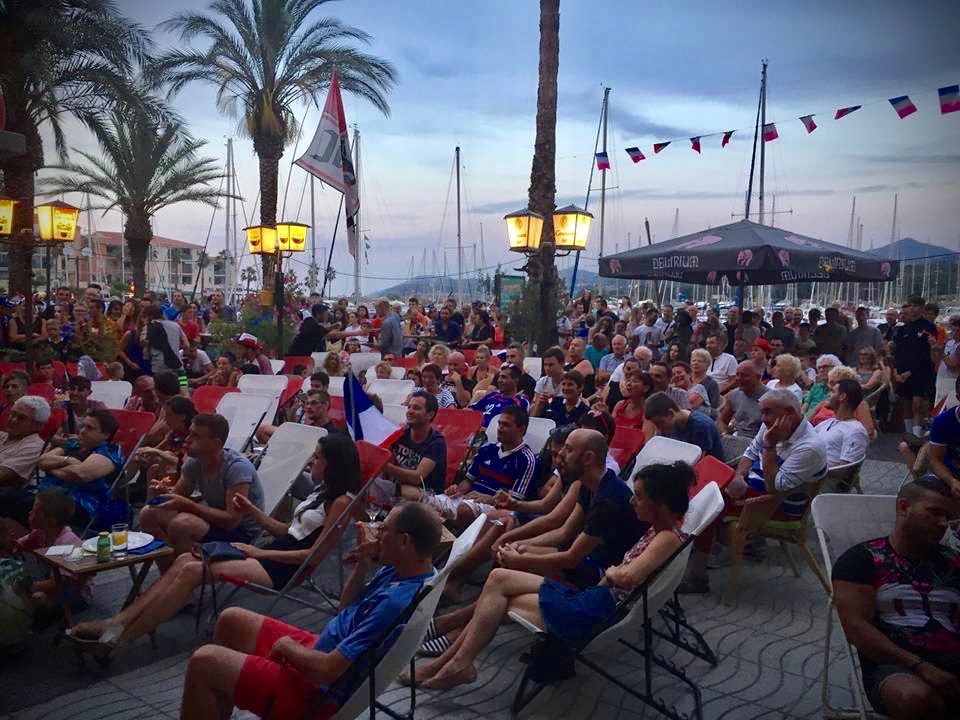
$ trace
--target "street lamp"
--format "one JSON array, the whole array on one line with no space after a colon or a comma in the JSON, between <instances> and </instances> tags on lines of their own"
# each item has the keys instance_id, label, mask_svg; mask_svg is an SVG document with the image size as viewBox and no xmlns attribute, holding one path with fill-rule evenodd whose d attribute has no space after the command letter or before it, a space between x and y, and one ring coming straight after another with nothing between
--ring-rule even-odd
<instances>
[{"instance_id":1,"label":"street lamp","mask_svg":"<svg viewBox=\"0 0 960 720\"><path fill-rule=\"evenodd\" d=\"M539 251L544 222L543 216L531 210L525 208L504 216L507 227L510 250L527 254L535 254Z\"/></svg>"},{"instance_id":2,"label":"street lamp","mask_svg":"<svg viewBox=\"0 0 960 720\"><path fill-rule=\"evenodd\" d=\"M567 254L571 251L581 251L585 250L593 215L573 204L555 210L553 214L554 244L558 251L567 251L562 254Z\"/></svg>"},{"instance_id":3,"label":"street lamp","mask_svg":"<svg viewBox=\"0 0 960 720\"><path fill-rule=\"evenodd\" d=\"M304 251L307 232L310 226L302 223L280 222L275 227L265 226L251 226L244 229L251 254L275 256L274 262L275 272L275 284L273 294L273 303L277 317L278 337L276 351L278 359L283 355L283 309L284 303L282 262L285 252L289 255ZM262 300L267 298L266 290L261 295Z\"/></svg>"},{"instance_id":4,"label":"street lamp","mask_svg":"<svg viewBox=\"0 0 960 720\"><path fill-rule=\"evenodd\" d=\"M9 236L12 231L13 217L14 207L17 201L9 198L0 197L0 236Z\"/></svg>"},{"instance_id":5,"label":"street lamp","mask_svg":"<svg viewBox=\"0 0 960 720\"><path fill-rule=\"evenodd\" d=\"M46 244L47 273L46 282L46 298L48 302L51 296L51 281L52 271L51 250L52 244L58 242L69 243L74 241L79 217L80 209L69 204L59 201L52 201L34 206L36 224L39 229L39 239Z\"/></svg>"}]
</instances>

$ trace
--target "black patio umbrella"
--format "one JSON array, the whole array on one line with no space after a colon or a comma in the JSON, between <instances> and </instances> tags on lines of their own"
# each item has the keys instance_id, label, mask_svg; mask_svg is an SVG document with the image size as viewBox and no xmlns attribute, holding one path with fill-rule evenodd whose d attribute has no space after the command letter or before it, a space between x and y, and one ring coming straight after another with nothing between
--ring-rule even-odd
<instances>
[{"instance_id":1,"label":"black patio umbrella","mask_svg":"<svg viewBox=\"0 0 960 720\"><path fill-rule=\"evenodd\" d=\"M898 277L899 261L885 259L835 244L796 234L791 231L763 225L747 220L740 221L680 237L657 244L603 257L599 261L600 276L613 278L667 280L705 285L719 285L724 276L731 286L770 285L812 281L849 282L890 281Z\"/></svg>"}]
</instances>

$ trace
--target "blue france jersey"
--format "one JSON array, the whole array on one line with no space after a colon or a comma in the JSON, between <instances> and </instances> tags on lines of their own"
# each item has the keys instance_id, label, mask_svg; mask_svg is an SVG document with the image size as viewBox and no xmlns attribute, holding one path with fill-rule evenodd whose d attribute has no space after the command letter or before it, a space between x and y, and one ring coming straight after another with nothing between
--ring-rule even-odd
<instances>
[{"instance_id":1,"label":"blue france jersey","mask_svg":"<svg viewBox=\"0 0 960 720\"><path fill-rule=\"evenodd\" d=\"M506 490L518 500L529 500L536 487L534 480L537 470L537 457L524 442L512 451L502 452L499 444L489 443L479 449L466 475L471 480L473 491L493 496L498 490Z\"/></svg>"}]
</instances>

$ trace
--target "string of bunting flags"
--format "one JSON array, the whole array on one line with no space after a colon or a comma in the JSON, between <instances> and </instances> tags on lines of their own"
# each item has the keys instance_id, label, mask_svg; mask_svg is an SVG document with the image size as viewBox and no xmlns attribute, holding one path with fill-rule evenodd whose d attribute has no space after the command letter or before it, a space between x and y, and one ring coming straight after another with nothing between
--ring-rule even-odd
<instances>
[{"instance_id":1,"label":"string of bunting flags","mask_svg":"<svg viewBox=\"0 0 960 720\"><path fill-rule=\"evenodd\" d=\"M960 84L938 88L940 111L942 115L960 111ZM691 150L701 155L703 138L721 135L720 148L726 148L737 129L707 133L689 138ZM919 110L907 94L887 100L901 121ZM762 125L761 136L764 143L776 140L779 136L776 123L772 122ZM812 133L820 126L814 121L815 113L798 117L808 134ZM606 171L612 168L607 152L598 152L595 157L598 171ZM624 148L634 165L646 159L646 155L636 146ZM864 105L853 105L837 109L832 119L839 120L861 109ZM674 142L672 140L653 143L653 154L658 155Z\"/></svg>"}]
</instances>

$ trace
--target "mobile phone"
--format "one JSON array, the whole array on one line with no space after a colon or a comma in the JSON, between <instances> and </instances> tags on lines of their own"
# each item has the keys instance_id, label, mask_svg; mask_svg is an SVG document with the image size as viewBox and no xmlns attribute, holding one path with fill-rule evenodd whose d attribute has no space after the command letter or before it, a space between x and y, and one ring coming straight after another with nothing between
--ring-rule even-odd
<instances>
[{"instance_id":1,"label":"mobile phone","mask_svg":"<svg viewBox=\"0 0 960 720\"><path fill-rule=\"evenodd\" d=\"M147 501L147 505L157 505L162 504L170 500L172 498L168 495L161 495L150 499Z\"/></svg>"}]
</instances>

